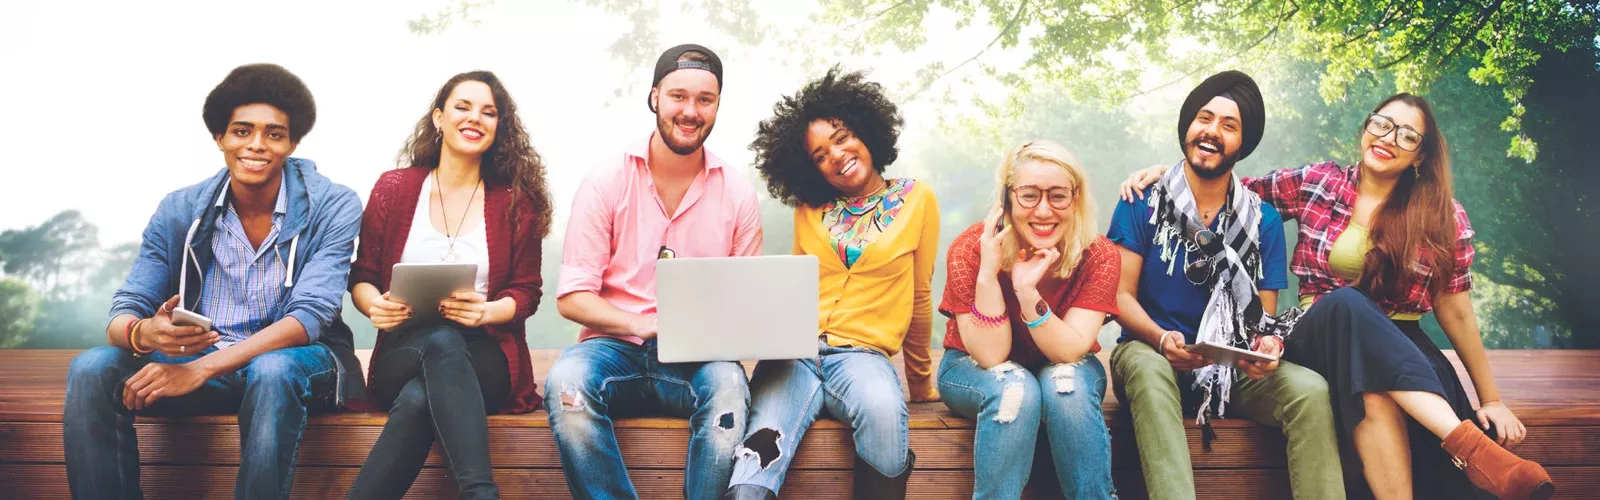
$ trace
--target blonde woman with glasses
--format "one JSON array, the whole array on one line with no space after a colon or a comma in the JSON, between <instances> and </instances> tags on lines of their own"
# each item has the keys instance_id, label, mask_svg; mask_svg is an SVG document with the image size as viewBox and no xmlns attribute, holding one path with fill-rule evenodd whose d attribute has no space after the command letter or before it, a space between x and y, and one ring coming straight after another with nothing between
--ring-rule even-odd
<instances>
[{"instance_id":1,"label":"blonde woman with glasses","mask_svg":"<svg viewBox=\"0 0 1600 500\"><path fill-rule=\"evenodd\" d=\"M938 386L943 400L952 411L977 421L974 450L974 498L1018 498L1029 477L1040 427L1044 428L1061 492L1066 498L1111 498L1114 489L1110 472L1110 441L1101 406L1107 385L1105 366L1095 357L1099 327L1119 312L1115 301L1121 263L1115 246L1097 232L1098 225L1082 164L1061 144L1041 140L1019 144L1004 155L997 172L999 202L984 221L972 225L953 241L947 255L947 282L939 309L948 319Z\"/></svg>"}]
</instances>

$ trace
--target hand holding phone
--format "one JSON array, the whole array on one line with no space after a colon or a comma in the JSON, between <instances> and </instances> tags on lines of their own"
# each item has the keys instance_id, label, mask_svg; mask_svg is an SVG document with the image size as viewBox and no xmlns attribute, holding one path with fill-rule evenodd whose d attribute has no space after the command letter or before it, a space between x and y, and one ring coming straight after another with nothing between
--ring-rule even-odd
<instances>
[{"instance_id":1,"label":"hand holding phone","mask_svg":"<svg viewBox=\"0 0 1600 500\"><path fill-rule=\"evenodd\" d=\"M212 321L204 316L181 308L181 296L174 296L161 306L153 317L145 324L140 326L138 337L139 344L148 349L154 349L169 357L180 357L198 354L217 343L221 339L217 333L211 330Z\"/></svg>"}]
</instances>

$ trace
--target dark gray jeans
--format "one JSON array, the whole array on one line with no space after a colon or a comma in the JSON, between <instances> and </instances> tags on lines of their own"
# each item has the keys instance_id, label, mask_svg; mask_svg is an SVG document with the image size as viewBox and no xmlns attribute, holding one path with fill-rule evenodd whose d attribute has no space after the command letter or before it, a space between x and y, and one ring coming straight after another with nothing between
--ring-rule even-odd
<instances>
[{"instance_id":1,"label":"dark gray jeans","mask_svg":"<svg viewBox=\"0 0 1600 500\"><path fill-rule=\"evenodd\" d=\"M423 467L434 440L438 440L446 465L456 480L460 498L499 498L491 467L486 414L496 412L510 390L508 363L498 341L481 329L452 324L423 326L389 333L379 350L373 354L371 369L373 381L370 393L373 402L390 413L387 422L351 488L349 499L399 499L405 494Z\"/></svg>"}]
</instances>

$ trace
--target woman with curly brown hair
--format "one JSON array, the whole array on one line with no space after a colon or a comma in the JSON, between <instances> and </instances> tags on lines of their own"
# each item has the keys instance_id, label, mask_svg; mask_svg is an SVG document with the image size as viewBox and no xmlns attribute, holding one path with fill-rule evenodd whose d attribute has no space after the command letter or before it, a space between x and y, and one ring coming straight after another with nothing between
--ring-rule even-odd
<instances>
[{"instance_id":1,"label":"woman with curly brown hair","mask_svg":"<svg viewBox=\"0 0 1600 500\"><path fill-rule=\"evenodd\" d=\"M436 437L462 498L498 498L490 466L486 414L491 413L527 413L539 408L524 329L525 320L535 312L540 296L541 243L550 226L551 208L542 161L533 149L518 118L516 106L497 76L487 71L473 71L453 76L441 89L399 157L406 167L384 173L374 187L364 213L359 247L349 280L353 303L379 330L369 375L370 399L390 417L348 495L352 498L401 498L420 471ZM473 292L457 292L441 304L437 322L409 322L413 309L386 293L395 263L461 262L478 264Z\"/></svg>"},{"instance_id":2,"label":"woman with curly brown hair","mask_svg":"<svg viewBox=\"0 0 1600 500\"><path fill-rule=\"evenodd\" d=\"M819 357L812 359L761 361L749 382L752 402L746 439L736 451L734 475L726 498L775 498L804 432L822 412L853 427L856 457L854 497L878 499L903 498L915 458L909 447L908 414L900 383L889 357L904 349L906 374L912 400L937 400L930 376L929 348L932 314L931 282L938 245L939 218L936 198L926 183L907 178L885 179L882 171L897 159L896 142L903 120L878 83L867 81L861 72L843 73L836 68L775 105L774 116L762 122L751 148L756 154L756 165L773 197L794 208L794 253L818 256L820 267Z\"/></svg>"}]
</instances>

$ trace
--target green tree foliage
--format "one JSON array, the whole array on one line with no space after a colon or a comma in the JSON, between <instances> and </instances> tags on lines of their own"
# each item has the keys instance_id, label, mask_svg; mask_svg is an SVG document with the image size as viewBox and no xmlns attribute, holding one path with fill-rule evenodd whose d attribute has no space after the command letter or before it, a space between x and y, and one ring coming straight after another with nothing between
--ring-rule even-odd
<instances>
[{"instance_id":1,"label":"green tree foliage","mask_svg":"<svg viewBox=\"0 0 1600 500\"><path fill-rule=\"evenodd\" d=\"M856 52L887 44L906 52L927 44L926 33L944 30L930 13L936 8L956 12L955 29L976 22L986 24L997 33L987 45L974 48L971 58L931 63L923 73L924 85L961 67L978 61L993 49L1023 49L1027 62L1013 71L984 68L1007 82L1038 82L1066 88L1072 96L1117 102L1224 68L1283 54L1321 64L1318 92L1326 102L1341 102L1357 79L1390 76L1399 90L1422 92L1461 62L1470 62L1473 82L1499 87L1509 107L1500 126L1511 134L1507 154L1530 161L1537 157L1536 141L1523 132L1524 98L1534 81L1529 72L1544 54L1537 48L1550 46L1561 52L1587 43L1561 35L1595 25L1598 11L1595 2L1582 0L1165 0L1092 0L1072 2L1042 2L1034 0L917 0L860 2L849 0L824 0L823 23L856 27L863 36L847 41ZM1147 70L1156 68L1182 72L1180 78L1153 85L1140 78Z\"/></svg>"},{"instance_id":2,"label":"green tree foliage","mask_svg":"<svg viewBox=\"0 0 1600 500\"><path fill-rule=\"evenodd\" d=\"M101 343L110 291L126 274L138 244L124 245L108 252L98 247L98 229L75 210L67 210L57 214L39 225L0 233L0 268L10 275L0 293L0 325L0 348L27 347L82 347Z\"/></svg>"},{"instance_id":3,"label":"green tree foliage","mask_svg":"<svg viewBox=\"0 0 1600 500\"><path fill-rule=\"evenodd\" d=\"M1600 60L1595 49L1562 51L1554 43L1530 48L1543 54L1525 76L1532 81L1524 100L1527 113L1522 126L1524 133L1542 146L1537 161L1515 161L1485 149L1481 144L1507 135L1490 122L1466 123L1450 137L1457 180L1457 196L1473 216L1478 254L1473 269L1482 285L1480 299L1492 298L1504 320L1487 325L1506 335L1535 342L1542 338L1570 339L1569 347L1600 348L1600 311L1593 306L1600 302L1600 266L1591 257L1600 243L1600 207L1595 206L1600 189L1600 174L1592 166L1598 152L1592 132L1600 129ZM1442 114L1484 116L1480 107L1492 97L1492 90L1445 78L1434 91L1461 97L1435 100ZM1562 35L1573 40L1596 40L1600 27L1593 26Z\"/></svg>"},{"instance_id":4,"label":"green tree foliage","mask_svg":"<svg viewBox=\"0 0 1600 500\"><path fill-rule=\"evenodd\" d=\"M927 144L910 170L939 188L946 243L985 212L996 196L990 191L995 158L1014 141L1040 137L1063 141L1090 167L1104 225L1112 205L1111 186L1132 169L1175 160L1171 118L1178 104L1168 97L1207 74L1227 68L1246 68L1264 84L1270 118L1266 141L1239 170L1247 174L1316 161L1354 161L1363 118L1373 105L1396 90L1425 94L1435 106L1451 146L1457 198L1467 208L1476 229L1475 296L1487 344L1492 347L1537 346L1600 347L1600 267L1584 256L1600 244L1594 202L1600 187L1600 171L1589 168L1597 154L1589 136L1600 127L1600 57L1600 5L1592 0L1095 0L1064 2L1028 0L821 0L811 22L789 31L773 29L745 0L718 0L682 8L700 10L707 25L747 46L778 47L805 68L824 67L844 56L928 58L929 48L950 46L931 37L963 31L988 33L964 50L932 55L911 80L899 83L901 101L923 99L922 92L946 79L961 78L982 91L954 100L930 136L910 138ZM611 55L631 66L648 65L658 42L651 24L658 21L661 6L636 0L586 0L582 3L629 20L634 29L621 33ZM764 201L769 251L785 251L790 217L781 206Z\"/></svg>"},{"instance_id":5,"label":"green tree foliage","mask_svg":"<svg viewBox=\"0 0 1600 500\"><path fill-rule=\"evenodd\" d=\"M17 230L7 230L0 234L0 255L5 273L22 278L49 296L58 296L80 291L75 288L78 283L74 276L63 276L64 271L69 273L87 263L80 261L88 252L98 248L98 229L83 218L81 212L67 209L39 225Z\"/></svg>"},{"instance_id":6,"label":"green tree foliage","mask_svg":"<svg viewBox=\"0 0 1600 500\"><path fill-rule=\"evenodd\" d=\"M2 278L0 282L0 349L9 349L19 347L27 341L33 330L33 324L38 311L38 297L28 283L12 278Z\"/></svg>"}]
</instances>

